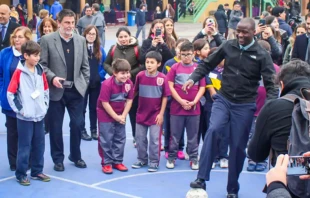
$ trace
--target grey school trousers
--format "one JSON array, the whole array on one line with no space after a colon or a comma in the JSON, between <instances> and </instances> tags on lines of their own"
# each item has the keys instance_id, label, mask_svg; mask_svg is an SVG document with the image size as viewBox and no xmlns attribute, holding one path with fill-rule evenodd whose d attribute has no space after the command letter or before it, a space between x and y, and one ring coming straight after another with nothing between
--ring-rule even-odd
<instances>
[{"instance_id":1,"label":"grey school trousers","mask_svg":"<svg viewBox=\"0 0 310 198\"><path fill-rule=\"evenodd\" d=\"M186 152L188 153L190 161L195 160L197 160L198 156L198 143L197 138L198 134L199 126L200 115L189 116L185 116L181 115L180 116L172 115L170 116L171 132L171 140L169 150L169 160L174 160L177 158L177 154L180 140L185 127L186 131L187 137L187 145Z\"/></svg>"},{"instance_id":2,"label":"grey school trousers","mask_svg":"<svg viewBox=\"0 0 310 198\"><path fill-rule=\"evenodd\" d=\"M161 127L157 125L147 126L136 123L136 131L135 138L137 146L138 158L138 160L142 162L143 163L148 163L148 157L150 162L149 165L152 166L157 165L159 164L160 154L161 133L160 132ZM149 128L149 140L148 142L147 134ZM148 153L148 148L149 150L149 156Z\"/></svg>"},{"instance_id":3,"label":"grey school trousers","mask_svg":"<svg viewBox=\"0 0 310 198\"><path fill-rule=\"evenodd\" d=\"M103 159L103 163L104 165L113 164L120 164L123 162L124 150L126 140L126 136L125 125L121 124L117 122L109 122L105 123L103 122L99 122L99 143L101 148L103 152L103 156L101 156Z\"/></svg>"}]
</instances>

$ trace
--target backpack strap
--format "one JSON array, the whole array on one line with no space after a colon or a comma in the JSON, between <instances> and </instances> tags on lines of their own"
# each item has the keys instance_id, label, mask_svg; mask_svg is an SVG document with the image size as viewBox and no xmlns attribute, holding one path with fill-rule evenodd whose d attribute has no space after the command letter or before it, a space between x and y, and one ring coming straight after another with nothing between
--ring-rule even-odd
<instances>
[{"instance_id":1,"label":"backpack strap","mask_svg":"<svg viewBox=\"0 0 310 198\"><path fill-rule=\"evenodd\" d=\"M115 44L112 48L110 55L111 55L112 59L113 59L116 48L116 46Z\"/></svg>"},{"instance_id":2,"label":"backpack strap","mask_svg":"<svg viewBox=\"0 0 310 198\"><path fill-rule=\"evenodd\" d=\"M279 98L282 99L292 102L293 104L297 98L298 98L300 97L294 94L287 94Z\"/></svg>"},{"instance_id":3,"label":"backpack strap","mask_svg":"<svg viewBox=\"0 0 310 198\"><path fill-rule=\"evenodd\" d=\"M305 101L306 106L305 111L307 112L309 120L310 118L310 102L306 100ZM310 126L309 129L308 134L310 138Z\"/></svg>"},{"instance_id":4,"label":"backpack strap","mask_svg":"<svg viewBox=\"0 0 310 198\"><path fill-rule=\"evenodd\" d=\"M134 50L136 58L139 59L139 51L138 46L134 46ZM116 48L116 46L115 44L112 48L110 55L111 55L112 59L113 59Z\"/></svg>"},{"instance_id":5,"label":"backpack strap","mask_svg":"<svg viewBox=\"0 0 310 198\"><path fill-rule=\"evenodd\" d=\"M139 51L138 46L134 46L134 50L136 58L139 59Z\"/></svg>"}]
</instances>

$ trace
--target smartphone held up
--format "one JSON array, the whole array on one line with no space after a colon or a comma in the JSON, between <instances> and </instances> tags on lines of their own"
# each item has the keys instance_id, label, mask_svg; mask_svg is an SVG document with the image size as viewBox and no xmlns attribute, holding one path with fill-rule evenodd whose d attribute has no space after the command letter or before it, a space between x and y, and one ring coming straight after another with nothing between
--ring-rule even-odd
<instances>
[{"instance_id":1,"label":"smartphone held up","mask_svg":"<svg viewBox=\"0 0 310 198\"><path fill-rule=\"evenodd\" d=\"M296 156L290 156L289 161L287 172L287 175L296 176L305 175L309 175L310 173L310 157Z\"/></svg>"}]
</instances>

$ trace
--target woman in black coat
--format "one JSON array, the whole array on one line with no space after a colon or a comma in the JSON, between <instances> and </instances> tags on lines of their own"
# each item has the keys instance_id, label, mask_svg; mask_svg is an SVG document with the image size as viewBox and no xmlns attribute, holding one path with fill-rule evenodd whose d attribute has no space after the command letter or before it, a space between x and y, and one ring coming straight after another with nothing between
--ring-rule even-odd
<instances>
[{"instance_id":1,"label":"woman in black coat","mask_svg":"<svg viewBox=\"0 0 310 198\"><path fill-rule=\"evenodd\" d=\"M218 29L220 33L220 34L224 35L226 33L227 27L227 16L226 16L224 8L222 4L221 3L218 7L217 11L215 12L214 16L218 24Z\"/></svg>"},{"instance_id":2,"label":"woman in black coat","mask_svg":"<svg viewBox=\"0 0 310 198\"><path fill-rule=\"evenodd\" d=\"M141 48L140 63L145 63L146 58L146 54L151 51L155 51L159 52L162 56L162 60L161 65L158 69L158 71L162 71L164 64L170 59L174 57L172 51L175 47L175 42L173 38L169 35L167 33L165 30L165 26L163 21L158 19L153 21L150 29L148 38L143 41ZM160 35L156 35L156 30L160 28Z\"/></svg>"},{"instance_id":3,"label":"woman in black coat","mask_svg":"<svg viewBox=\"0 0 310 198\"><path fill-rule=\"evenodd\" d=\"M216 20L213 16L210 16L206 18L203 23L203 28L196 36L193 41L194 43L197 39L204 38L209 42L210 48L219 47L222 43L222 42L226 40L223 35L219 33L218 28L218 24Z\"/></svg>"}]
</instances>

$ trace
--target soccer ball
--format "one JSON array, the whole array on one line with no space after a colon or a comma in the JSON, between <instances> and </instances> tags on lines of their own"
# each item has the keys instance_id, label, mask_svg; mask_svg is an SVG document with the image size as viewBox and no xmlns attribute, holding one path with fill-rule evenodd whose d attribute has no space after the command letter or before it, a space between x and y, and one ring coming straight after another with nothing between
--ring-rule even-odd
<instances>
[{"instance_id":1,"label":"soccer ball","mask_svg":"<svg viewBox=\"0 0 310 198\"><path fill-rule=\"evenodd\" d=\"M191 188L188 192L187 191L186 198L208 198L208 195L206 191L202 189L198 188L194 189L195 188Z\"/></svg>"}]
</instances>

